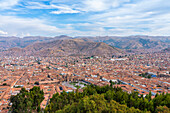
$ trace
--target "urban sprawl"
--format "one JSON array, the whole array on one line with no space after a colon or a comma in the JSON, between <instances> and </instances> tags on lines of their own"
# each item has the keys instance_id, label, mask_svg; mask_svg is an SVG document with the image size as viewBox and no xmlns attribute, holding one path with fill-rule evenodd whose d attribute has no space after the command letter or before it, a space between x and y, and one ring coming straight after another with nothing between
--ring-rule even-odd
<instances>
[{"instance_id":1,"label":"urban sprawl","mask_svg":"<svg viewBox=\"0 0 170 113\"><path fill-rule=\"evenodd\" d=\"M144 54L133 54L129 55L108 57L94 56L78 56L56 57L36 57L32 56L18 57L6 57L0 58L0 111L7 111L11 105L10 100L11 95L17 95L23 87L27 90L31 89L35 86L39 86L44 91L44 95L45 99L41 102L41 108L44 109L48 104L53 95L58 92L59 94L64 91L69 92L76 91L78 88L78 91L82 92L85 86L91 84L101 86L110 85L111 80L114 84L113 87L120 87L126 92L130 93L134 91L138 91L140 95L146 96L150 91L153 99L156 94L165 93L170 93L170 78L170 53L146 53Z\"/></svg>"}]
</instances>

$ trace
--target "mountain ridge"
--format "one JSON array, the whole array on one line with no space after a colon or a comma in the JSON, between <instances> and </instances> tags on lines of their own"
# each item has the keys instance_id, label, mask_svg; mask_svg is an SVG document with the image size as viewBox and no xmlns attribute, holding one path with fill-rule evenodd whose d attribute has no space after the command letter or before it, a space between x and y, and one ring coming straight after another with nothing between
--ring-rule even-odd
<instances>
[{"instance_id":1,"label":"mountain ridge","mask_svg":"<svg viewBox=\"0 0 170 113\"><path fill-rule=\"evenodd\" d=\"M48 42L58 40L76 39L82 39L87 41L91 41L89 40L96 42L103 42L109 45L116 47L120 49L152 49L161 50L170 47L170 35L169 37L159 36L123 36L125 37L117 36L105 36L99 37L101 36L87 37L86 36L80 37L82 36L75 37L71 37L64 35L60 35L62 36L51 37L33 36L29 36L21 38L17 37L0 37L0 50L6 50L10 48L16 47L25 48L25 47L34 43L41 42Z\"/></svg>"},{"instance_id":2,"label":"mountain ridge","mask_svg":"<svg viewBox=\"0 0 170 113\"><path fill-rule=\"evenodd\" d=\"M65 40L57 40L46 42L38 42L28 46L24 48L10 48L9 50L5 51L4 50L4 55L17 55L21 56L25 55L32 56L59 56L76 55L85 55L89 56L96 55L102 55L107 56L107 55L111 56L111 55L120 53L122 52L121 50L110 46L102 42L95 42L87 40L79 39L67 39Z\"/></svg>"}]
</instances>

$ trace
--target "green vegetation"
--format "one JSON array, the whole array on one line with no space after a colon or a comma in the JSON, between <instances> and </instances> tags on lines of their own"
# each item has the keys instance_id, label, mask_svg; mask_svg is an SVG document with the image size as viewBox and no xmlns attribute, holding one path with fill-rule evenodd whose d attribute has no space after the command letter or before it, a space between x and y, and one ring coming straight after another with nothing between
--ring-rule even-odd
<instances>
[{"instance_id":1,"label":"green vegetation","mask_svg":"<svg viewBox=\"0 0 170 113\"><path fill-rule=\"evenodd\" d=\"M95 95L87 96L79 100L81 101L77 102L76 102L70 105L66 105L63 109L57 111L56 113L102 113L100 112L106 113L110 113L114 112L125 113L125 112L132 113L140 113L141 111L137 109L131 108L129 108L125 105L121 105L115 101L113 100L109 101L111 102L107 102L107 101L104 97L104 95L97 94Z\"/></svg>"},{"instance_id":2,"label":"green vegetation","mask_svg":"<svg viewBox=\"0 0 170 113\"><path fill-rule=\"evenodd\" d=\"M7 83L3 83L3 86L7 86Z\"/></svg>"},{"instance_id":3,"label":"green vegetation","mask_svg":"<svg viewBox=\"0 0 170 113\"><path fill-rule=\"evenodd\" d=\"M141 76L145 78L149 78L148 79L152 78L150 73L149 75L147 72L145 73L139 74L139 76Z\"/></svg>"},{"instance_id":4,"label":"green vegetation","mask_svg":"<svg viewBox=\"0 0 170 113\"><path fill-rule=\"evenodd\" d=\"M50 70L50 67L48 66L45 67Z\"/></svg>"},{"instance_id":5,"label":"green vegetation","mask_svg":"<svg viewBox=\"0 0 170 113\"><path fill-rule=\"evenodd\" d=\"M170 113L170 109L166 106L158 106L156 109L156 113Z\"/></svg>"},{"instance_id":6,"label":"green vegetation","mask_svg":"<svg viewBox=\"0 0 170 113\"><path fill-rule=\"evenodd\" d=\"M75 85L79 82L72 82L68 84L75 86L73 87L75 87L79 89L80 88L82 87L78 85ZM82 84L84 83L79 83Z\"/></svg>"},{"instance_id":7,"label":"green vegetation","mask_svg":"<svg viewBox=\"0 0 170 113\"><path fill-rule=\"evenodd\" d=\"M170 94L163 94L159 95L157 94L155 98L151 100L151 93L145 97L144 98L142 94L140 97L138 92L133 92L130 94L126 93L128 92L123 92L121 88L115 87L113 89L112 85L100 87L98 86L91 85L84 88L82 93L78 92L78 91L74 93L74 92L67 93L64 91L60 96L58 93L54 94L50 101L49 105L45 108L44 112L47 113L54 113L52 112L59 113L68 113L66 112L75 113L82 113L86 112L93 113L110 113L114 112L116 113L120 112L122 113L126 112L131 113L138 113L149 112L153 113L158 112L163 113L164 111L168 111L170 107Z\"/></svg>"},{"instance_id":8,"label":"green vegetation","mask_svg":"<svg viewBox=\"0 0 170 113\"><path fill-rule=\"evenodd\" d=\"M80 86L76 85L75 87L79 89L80 88L82 88Z\"/></svg>"},{"instance_id":9,"label":"green vegetation","mask_svg":"<svg viewBox=\"0 0 170 113\"><path fill-rule=\"evenodd\" d=\"M95 57L93 56L89 57L85 57L84 59L93 59Z\"/></svg>"},{"instance_id":10,"label":"green vegetation","mask_svg":"<svg viewBox=\"0 0 170 113\"><path fill-rule=\"evenodd\" d=\"M21 86L17 86L14 88L21 88Z\"/></svg>"},{"instance_id":11,"label":"green vegetation","mask_svg":"<svg viewBox=\"0 0 170 113\"><path fill-rule=\"evenodd\" d=\"M87 84L80 82L80 84L86 86Z\"/></svg>"},{"instance_id":12,"label":"green vegetation","mask_svg":"<svg viewBox=\"0 0 170 113\"><path fill-rule=\"evenodd\" d=\"M143 74L139 74L139 76L145 77L147 74L148 73L141 73Z\"/></svg>"},{"instance_id":13,"label":"green vegetation","mask_svg":"<svg viewBox=\"0 0 170 113\"><path fill-rule=\"evenodd\" d=\"M159 94L161 95L156 94L155 98L151 99L151 92L147 95L144 98L142 94L140 97L138 92L133 92L130 94L126 93L128 92L123 92L121 88L117 87L112 87L113 82L109 87L109 85L101 87L92 85L88 85L84 88L82 93L77 91L68 93L64 91L59 95L59 93L54 94L49 103L46 107L42 112L47 113L100 113L166 113L170 112L170 94ZM39 112L41 111L40 104L44 98L44 94L42 90L41 91L39 87L33 87L29 92L23 88L22 89L19 94L16 95L11 97L12 107L11 109L12 113L22 113L22 112L26 113L35 112L33 113Z\"/></svg>"},{"instance_id":14,"label":"green vegetation","mask_svg":"<svg viewBox=\"0 0 170 113\"><path fill-rule=\"evenodd\" d=\"M40 103L43 101L44 97L44 93L42 89L41 91L39 87L33 87L29 92L24 88L21 89L20 93L15 96L11 96L10 100L12 103L11 112L14 113L30 113L34 112L35 113L40 112L41 108L40 110Z\"/></svg>"},{"instance_id":15,"label":"green vegetation","mask_svg":"<svg viewBox=\"0 0 170 113\"><path fill-rule=\"evenodd\" d=\"M37 85L39 85L39 82L36 81L34 84Z\"/></svg>"},{"instance_id":16,"label":"green vegetation","mask_svg":"<svg viewBox=\"0 0 170 113\"><path fill-rule=\"evenodd\" d=\"M75 86L76 83L79 83L77 82L70 82L72 83L68 83Z\"/></svg>"}]
</instances>

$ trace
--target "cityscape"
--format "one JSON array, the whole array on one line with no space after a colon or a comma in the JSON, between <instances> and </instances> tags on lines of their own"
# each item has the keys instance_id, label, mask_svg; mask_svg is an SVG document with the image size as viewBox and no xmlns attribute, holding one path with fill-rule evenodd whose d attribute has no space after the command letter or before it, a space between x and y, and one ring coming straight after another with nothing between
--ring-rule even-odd
<instances>
[{"instance_id":1,"label":"cityscape","mask_svg":"<svg viewBox=\"0 0 170 113\"><path fill-rule=\"evenodd\" d=\"M145 97L150 91L153 99L156 94L166 93L170 93L169 86L170 88L170 75L169 71L170 69L169 64L170 52L161 52L159 53L133 54L125 55L120 57L112 56L114 57L91 56L90 57L84 56L79 56L57 57L36 57L32 56L18 57L1 57L0 62L1 67L0 96L0 100L1 110L7 110L10 104L10 98L12 95L16 95L20 92L21 88L26 88L24 89L29 90L35 86L40 87L44 92L44 99L41 104L41 108L45 109L53 95L58 92L60 95L63 91L70 92L75 92L78 88L78 91L82 92L84 87L91 84L98 86L103 86L110 85L110 81L112 81L116 87L121 87L123 91L130 93L134 91L139 91L138 97L142 95Z\"/></svg>"},{"instance_id":2,"label":"cityscape","mask_svg":"<svg viewBox=\"0 0 170 113\"><path fill-rule=\"evenodd\" d=\"M0 0L0 113L170 113L170 4L169 0Z\"/></svg>"}]
</instances>

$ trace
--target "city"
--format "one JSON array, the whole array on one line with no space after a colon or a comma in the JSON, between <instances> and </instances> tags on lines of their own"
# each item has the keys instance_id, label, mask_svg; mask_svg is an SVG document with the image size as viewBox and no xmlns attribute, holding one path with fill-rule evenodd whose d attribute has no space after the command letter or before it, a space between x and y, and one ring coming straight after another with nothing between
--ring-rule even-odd
<instances>
[{"instance_id":1,"label":"city","mask_svg":"<svg viewBox=\"0 0 170 113\"><path fill-rule=\"evenodd\" d=\"M74 92L78 89L81 93L83 91L83 87L86 87L86 85L93 84L97 86L101 86L110 85L110 81L114 82L114 86L123 88L121 89L126 92L130 93L134 91L138 91L140 95L146 96L150 91L152 94L152 98L154 98L156 94L166 93L170 93L169 86L170 88L170 71L169 73L170 67L169 68L170 61L170 52L165 52L161 53L156 53L136 54L121 56L121 58L115 57L109 57L93 56L89 57L83 56L54 57L35 57L31 56L25 57L8 57L0 58L0 78L1 76L0 85L0 111L7 111L10 106L10 99L11 95L17 95L23 87L27 90L29 90L35 86L37 86L44 90L44 95L45 99L41 102L41 108L45 109L53 95L58 92L59 94L64 91L69 92Z\"/></svg>"},{"instance_id":2,"label":"city","mask_svg":"<svg viewBox=\"0 0 170 113\"><path fill-rule=\"evenodd\" d=\"M170 113L170 0L0 0L0 113Z\"/></svg>"}]
</instances>

